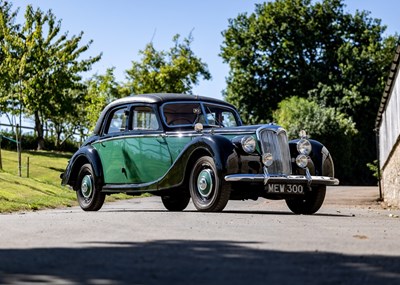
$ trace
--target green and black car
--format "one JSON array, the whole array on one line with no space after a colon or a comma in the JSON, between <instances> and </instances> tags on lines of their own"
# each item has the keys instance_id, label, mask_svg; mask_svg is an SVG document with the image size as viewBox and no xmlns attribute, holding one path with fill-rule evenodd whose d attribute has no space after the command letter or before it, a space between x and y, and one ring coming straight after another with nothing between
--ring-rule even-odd
<instances>
[{"instance_id":1,"label":"green and black car","mask_svg":"<svg viewBox=\"0 0 400 285\"><path fill-rule=\"evenodd\" d=\"M106 195L117 193L125 193L131 195L139 195L146 192L160 196L164 206L171 211L181 211L186 208L191 198L194 205L199 211L222 211L230 198L236 200L265 198L270 199L284 199L292 212L299 214L312 214L319 210L324 200L327 185L336 185L340 182L334 178L334 165L328 150L319 142L308 139L305 133L301 134L299 139L288 141L285 129L275 124L244 126L237 111L232 105L220 100L200 96L179 94L148 94L128 97L116 100L107 106L102 112L92 135L71 158L65 172L61 176L63 185L69 185L77 192L77 198L82 209L86 211L96 211L102 207Z\"/></svg>"}]
</instances>

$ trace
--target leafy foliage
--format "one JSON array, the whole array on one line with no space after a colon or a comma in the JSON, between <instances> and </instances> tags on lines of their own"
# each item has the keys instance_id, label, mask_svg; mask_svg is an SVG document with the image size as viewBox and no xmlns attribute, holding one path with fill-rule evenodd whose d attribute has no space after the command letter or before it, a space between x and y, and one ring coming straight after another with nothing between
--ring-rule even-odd
<instances>
[{"instance_id":1,"label":"leafy foliage","mask_svg":"<svg viewBox=\"0 0 400 285\"><path fill-rule=\"evenodd\" d=\"M149 43L145 48L139 52L142 57L141 62L132 62L132 68L126 71L128 80L126 86L129 90L131 94L152 93L158 93L162 92L171 93L189 93L194 85L198 84L199 76L208 81L211 77L207 65L199 58L195 56L190 46L193 40L191 35L182 42L179 41L180 36L176 35L173 39L174 46L168 51L157 51L154 47L153 43Z\"/></svg>"},{"instance_id":2,"label":"leafy foliage","mask_svg":"<svg viewBox=\"0 0 400 285\"><path fill-rule=\"evenodd\" d=\"M50 129L57 149L65 148L64 144L77 134L83 139L94 127L101 110L113 100L121 97L139 93L169 92L190 93L193 86L198 84L200 78L211 79L207 65L191 50L192 36L181 40L178 34L173 39L173 46L167 51L157 51L154 47L150 42L141 52L142 61L132 63L132 68L126 71L128 81L124 83L115 82L114 68L110 68L103 74L96 74L86 81L82 81L82 74L90 69L93 64L100 60L101 55L82 59L83 54L88 50L93 41L81 46L83 32L76 36L69 37L67 33L61 33L61 21L57 20L51 10L46 12L27 6L23 24L16 24L19 9L13 11L12 3L0 0L0 112L7 115L11 125L17 124L19 113L35 119L35 135L38 140L38 149L44 149L44 129Z\"/></svg>"},{"instance_id":3,"label":"leafy foliage","mask_svg":"<svg viewBox=\"0 0 400 285\"><path fill-rule=\"evenodd\" d=\"M68 96L75 93L69 91L83 89L80 73L89 70L93 64L99 60L101 55L87 59L81 59L81 54L89 48L91 41L87 45L79 46L83 35L82 31L78 36L68 37L67 33L60 35L61 29L61 21L57 21L55 15L50 11L45 13L39 9L35 10L28 4L24 17L25 21L23 25L10 25L10 21L0 21L3 38L1 42L1 48L3 52L2 66L4 66L8 76L11 80L4 92L13 103L7 107L12 108L18 105L23 113L33 116L35 120L35 129L37 133L39 142L38 149L43 148L44 138L43 122L50 119L55 125L59 125L61 121L69 118L65 115L73 113L73 107L76 98ZM2 15L1 19L7 19L7 15Z\"/></svg>"},{"instance_id":4,"label":"leafy foliage","mask_svg":"<svg viewBox=\"0 0 400 285\"><path fill-rule=\"evenodd\" d=\"M13 86L16 82L16 74L13 74L13 71L15 71L15 67L10 62L6 60L9 55L8 45L4 44L8 34L14 32L18 29L18 25L15 24L15 20L18 12L12 11L12 5L8 2L4 2L0 0L0 113L12 112L16 109L17 103L15 99L10 91Z\"/></svg>"},{"instance_id":5,"label":"leafy foliage","mask_svg":"<svg viewBox=\"0 0 400 285\"><path fill-rule=\"evenodd\" d=\"M84 115L87 123L85 127L90 130L93 130L98 118L100 113L107 104L116 99L121 97L123 93L119 91L121 88L115 79L114 72L114 68L109 68L104 75L95 75L87 81L87 91L85 97L83 109L85 110Z\"/></svg>"},{"instance_id":6,"label":"leafy foliage","mask_svg":"<svg viewBox=\"0 0 400 285\"><path fill-rule=\"evenodd\" d=\"M357 133L357 130L354 122L343 113L341 113L332 107L325 107L320 105L316 102L294 96L281 101L278 105L278 109L273 113L274 121L275 121L286 129L289 137L298 137L298 133L302 130L306 130L311 137L319 137L347 135L351 136Z\"/></svg>"},{"instance_id":7,"label":"leafy foliage","mask_svg":"<svg viewBox=\"0 0 400 285\"><path fill-rule=\"evenodd\" d=\"M275 121L287 130L289 138L297 138L300 131L305 130L310 138L320 141L324 141L324 145L328 148L335 159L335 165L336 175L347 181L351 180L350 174L352 166L350 158L351 154L348 150L351 149L353 136L358 133L354 121L345 114L332 107L325 107L318 104L317 102L297 97L291 97L282 101L278 104L278 108L273 115Z\"/></svg>"},{"instance_id":8,"label":"leafy foliage","mask_svg":"<svg viewBox=\"0 0 400 285\"><path fill-rule=\"evenodd\" d=\"M352 154L351 161L355 164L352 174L361 183L371 183L371 179L366 163L375 157L373 145L375 141L373 130L376 113L394 50L398 41L398 36L382 37L385 27L380 25L380 20L371 18L368 12L358 11L353 15L345 12L343 0L325 0L318 2L307 0L278 0L256 5L255 12L249 15L242 14L230 20L228 28L223 32L224 38L221 55L231 68L224 97L238 107L247 123L265 122L272 119L272 113L283 99L294 96L309 98L323 106L332 107L353 120L358 131L353 140L354 149L348 149ZM324 143L328 138L321 138Z\"/></svg>"}]
</instances>

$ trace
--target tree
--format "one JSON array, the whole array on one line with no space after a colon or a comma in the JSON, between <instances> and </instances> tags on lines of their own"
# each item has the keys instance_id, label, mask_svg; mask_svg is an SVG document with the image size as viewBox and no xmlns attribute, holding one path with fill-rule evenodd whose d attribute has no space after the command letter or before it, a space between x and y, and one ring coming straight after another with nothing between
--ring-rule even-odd
<instances>
[{"instance_id":1,"label":"tree","mask_svg":"<svg viewBox=\"0 0 400 285\"><path fill-rule=\"evenodd\" d=\"M68 90L78 90L84 88L80 73L87 71L91 68L92 64L100 60L101 55L82 60L80 57L83 52L87 51L92 41L85 45L79 46L83 33L68 39L68 33L60 35L61 27L61 21L57 21L51 10L45 13L39 9L35 10L30 5L26 7L25 18L25 23L14 30L5 29L3 45L6 52L4 61L10 71L14 80L14 90L17 89L19 106L25 114L32 115L35 121L35 129L38 139L38 149L44 149L44 131L43 124L45 120L63 117L67 112L66 108L71 106L71 99L66 96L73 93Z\"/></svg>"},{"instance_id":2,"label":"tree","mask_svg":"<svg viewBox=\"0 0 400 285\"><path fill-rule=\"evenodd\" d=\"M176 35L173 39L174 46L168 51L157 51L152 43L147 44L144 50L139 51L143 59L139 62L132 62L132 68L126 71L128 80L126 87L131 94L150 93L162 92L171 93L190 93L194 84L198 84L199 76L208 81L211 77L206 63L202 62L200 58L196 57L191 49L191 44L194 39L190 36L181 42L179 40L180 36Z\"/></svg>"},{"instance_id":3,"label":"tree","mask_svg":"<svg viewBox=\"0 0 400 285\"><path fill-rule=\"evenodd\" d=\"M283 100L278 105L278 109L273 114L273 120L286 129L289 138L298 138L300 130L306 130L308 137L320 141L324 141L324 145L327 147L331 154L335 158L335 168L336 176L341 178L342 181L352 181L351 170L353 166L351 160L351 152L345 151L352 148L353 137L358 133L354 122L345 114L332 107L327 107L320 105L315 101L310 100L294 96Z\"/></svg>"},{"instance_id":4,"label":"tree","mask_svg":"<svg viewBox=\"0 0 400 285\"><path fill-rule=\"evenodd\" d=\"M85 95L85 108L86 128L89 130L93 130L98 119L99 115L106 105L110 103L114 100L118 98L122 97L119 84L116 82L114 74L114 68L109 68L104 75L94 75L91 79L87 81L87 91Z\"/></svg>"},{"instance_id":5,"label":"tree","mask_svg":"<svg viewBox=\"0 0 400 285\"><path fill-rule=\"evenodd\" d=\"M6 35L10 33L14 33L19 27L15 23L17 12L12 10L12 5L11 3L0 0L0 114L6 114L11 113L12 116L16 114L15 110L17 110L18 102L14 95L15 92L12 92L12 88L17 82L15 74L14 75L12 71L16 68L9 64L9 63L6 59L9 53L5 41ZM13 118L8 116L10 123L13 122Z\"/></svg>"},{"instance_id":6,"label":"tree","mask_svg":"<svg viewBox=\"0 0 400 285\"><path fill-rule=\"evenodd\" d=\"M63 97L58 103L53 105L53 110L47 119L49 120L48 129L55 133L55 145L56 149L60 149L64 142L72 138L76 133L81 134L81 129L86 127L86 122L84 117L86 104L85 97L86 88L83 89L64 89L61 95L58 95Z\"/></svg>"},{"instance_id":7,"label":"tree","mask_svg":"<svg viewBox=\"0 0 400 285\"><path fill-rule=\"evenodd\" d=\"M312 99L325 106L334 108L352 118L356 125L358 133L354 138L354 147L352 160L356 166L352 173L359 183L372 183L371 176L365 165L375 157L373 125L392 56L398 40L397 36L382 37L385 27L380 25L380 20L370 18L368 12L358 11L353 15L345 13L343 0L325 0L318 2L307 0L277 0L275 1L256 5L255 12L249 15L243 14L229 21L228 29L223 32L224 38L221 54L225 62L231 66L224 95L228 101L238 106L246 121L252 123L265 122L272 119L272 112L277 108L280 101L293 96Z\"/></svg>"}]
</instances>

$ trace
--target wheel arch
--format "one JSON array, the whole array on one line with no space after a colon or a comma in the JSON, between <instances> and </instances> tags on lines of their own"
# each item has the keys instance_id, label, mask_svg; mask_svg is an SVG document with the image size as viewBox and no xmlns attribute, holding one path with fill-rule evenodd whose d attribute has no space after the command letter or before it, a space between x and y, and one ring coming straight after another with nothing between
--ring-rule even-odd
<instances>
[{"instance_id":1,"label":"wheel arch","mask_svg":"<svg viewBox=\"0 0 400 285\"><path fill-rule=\"evenodd\" d=\"M89 163L92 167L95 177L95 182L97 186L103 185L103 171L100 158L98 154L96 149L91 146L87 146L82 148L76 153L74 155L71 159L63 178L63 185L67 184L71 186L76 191L76 184L79 172L81 168L84 164Z\"/></svg>"},{"instance_id":2,"label":"wheel arch","mask_svg":"<svg viewBox=\"0 0 400 285\"><path fill-rule=\"evenodd\" d=\"M200 146L195 148L190 157L191 166L193 166L199 157L208 155L212 157L215 163L218 172L222 175L226 174L228 171L230 158L235 154L235 147L229 138L218 135L212 136L202 136L193 141Z\"/></svg>"},{"instance_id":3,"label":"wheel arch","mask_svg":"<svg viewBox=\"0 0 400 285\"><path fill-rule=\"evenodd\" d=\"M198 159L204 156L211 156L212 158L212 154L209 149L205 148L196 148L191 154L188 160L186 168L184 174L183 182L182 184L186 186L186 187L188 191L189 180L190 174L195 164Z\"/></svg>"},{"instance_id":4,"label":"wheel arch","mask_svg":"<svg viewBox=\"0 0 400 285\"><path fill-rule=\"evenodd\" d=\"M318 141L310 139L310 142L312 146L312 150L309 156L310 156L313 165L309 168L313 175L323 176L334 177L334 165L332 157L329 151L323 144ZM297 143L299 139L289 141L291 156L295 158L298 154L297 147Z\"/></svg>"}]
</instances>

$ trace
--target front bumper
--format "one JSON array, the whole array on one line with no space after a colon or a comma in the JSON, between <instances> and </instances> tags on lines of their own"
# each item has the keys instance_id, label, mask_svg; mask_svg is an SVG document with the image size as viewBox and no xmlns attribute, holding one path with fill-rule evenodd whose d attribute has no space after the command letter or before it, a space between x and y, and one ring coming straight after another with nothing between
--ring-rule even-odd
<instances>
[{"instance_id":1,"label":"front bumper","mask_svg":"<svg viewBox=\"0 0 400 285\"><path fill-rule=\"evenodd\" d=\"M263 183L264 185L269 184L298 184L319 185L323 185L330 186L339 184L339 180L335 178L331 177L323 176L315 176L293 175L281 175L259 174L234 174L225 176L225 180L229 182L256 182Z\"/></svg>"}]
</instances>

